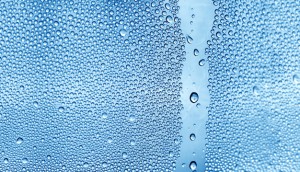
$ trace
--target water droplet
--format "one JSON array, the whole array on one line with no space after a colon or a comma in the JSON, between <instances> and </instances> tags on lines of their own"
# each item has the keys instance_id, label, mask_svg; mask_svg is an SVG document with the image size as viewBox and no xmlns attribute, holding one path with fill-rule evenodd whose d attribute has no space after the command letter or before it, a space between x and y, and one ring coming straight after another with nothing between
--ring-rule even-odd
<instances>
[{"instance_id":1,"label":"water droplet","mask_svg":"<svg viewBox=\"0 0 300 172\"><path fill-rule=\"evenodd\" d=\"M258 87L256 86L255 85L252 89L254 95L257 96L258 96L260 91Z\"/></svg>"},{"instance_id":2,"label":"water droplet","mask_svg":"<svg viewBox=\"0 0 300 172\"><path fill-rule=\"evenodd\" d=\"M198 49L194 49L194 56L198 56L199 54L199 50Z\"/></svg>"},{"instance_id":3,"label":"water droplet","mask_svg":"<svg viewBox=\"0 0 300 172\"><path fill-rule=\"evenodd\" d=\"M204 66L205 64L205 59L201 59L199 62L200 67L201 66Z\"/></svg>"},{"instance_id":4,"label":"water droplet","mask_svg":"<svg viewBox=\"0 0 300 172\"><path fill-rule=\"evenodd\" d=\"M86 161L83 165L84 168L88 168L88 163Z\"/></svg>"},{"instance_id":5,"label":"water droplet","mask_svg":"<svg viewBox=\"0 0 300 172\"><path fill-rule=\"evenodd\" d=\"M120 31L120 35L124 37L124 35L125 37L127 33L126 30L122 29Z\"/></svg>"},{"instance_id":6,"label":"water droplet","mask_svg":"<svg viewBox=\"0 0 300 172\"><path fill-rule=\"evenodd\" d=\"M199 103L197 103L196 106L197 108L201 108L201 104Z\"/></svg>"},{"instance_id":7,"label":"water droplet","mask_svg":"<svg viewBox=\"0 0 300 172\"><path fill-rule=\"evenodd\" d=\"M108 165L106 162L103 162L102 165L105 169Z\"/></svg>"},{"instance_id":8,"label":"water droplet","mask_svg":"<svg viewBox=\"0 0 300 172\"><path fill-rule=\"evenodd\" d=\"M198 101L199 97L197 93L196 92L192 92L190 96L190 100L192 103L196 103Z\"/></svg>"},{"instance_id":9,"label":"water droplet","mask_svg":"<svg viewBox=\"0 0 300 172\"><path fill-rule=\"evenodd\" d=\"M197 165L195 161L192 161L189 166L192 171L193 171L197 169Z\"/></svg>"},{"instance_id":10,"label":"water droplet","mask_svg":"<svg viewBox=\"0 0 300 172\"><path fill-rule=\"evenodd\" d=\"M24 140L20 137L16 140L16 144L21 144L23 141Z\"/></svg>"},{"instance_id":11,"label":"water droplet","mask_svg":"<svg viewBox=\"0 0 300 172\"><path fill-rule=\"evenodd\" d=\"M182 163L182 167L185 167L186 164L184 163Z\"/></svg>"},{"instance_id":12,"label":"water droplet","mask_svg":"<svg viewBox=\"0 0 300 172\"><path fill-rule=\"evenodd\" d=\"M193 41L193 38L192 37L188 35L186 38L187 38L187 41L190 45Z\"/></svg>"},{"instance_id":13,"label":"water droplet","mask_svg":"<svg viewBox=\"0 0 300 172\"><path fill-rule=\"evenodd\" d=\"M134 116L130 116L129 119L130 122L135 122L135 120L136 120Z\"/></svg>"},{"instance_id":14,"label":"water droplet","mask_svg":"<svg viewBox=\"0 0 300 172\"><path fill-rule=\"evenodd\" d=\"M169 23L173 22L173 18L171 16L167 16L166 19L167 22Z\"/></svg>"},{"instance_id":15,"label":"water droplet","mask_svg":"<svg viewBox=\"0 0 300 172\"><path fill-rule=\"evenodd\" d=\"M169 154L170 157L173 157L174 155L173 151L170 151Z\"/></svg>"},{"instance_id":16,"label":"water droplet","mask_svg":"<svg viewBox=\"0 0 300 172\"><path fill-rule=\"evenodd\" d=\"M7 163L5 164L9 163L9 162L8 158L4 158L4 163Z\"/></svg>"},{"instance_id":17,"label":"water droplet","mask_svg":"<svg viewBox=\"0 0 300 172\"><path fill-rule=\"evenodd\" d=\"M38 107L38 102L36 101L34 101L33 104L35 107Z\"/></svg>"},{"instance_id":18,"label":"water droplet","mask_svg":"<svg viewBox=\"0 0 300 172\"><path fill-rule=\"evenodd\" d=\"M59 112L63 112L64 111L64 107L59 107L58 110Z\"/></svg>"},{"instance_id":19,"label":"water droplet","mask_svg":"<svg viewBox=\"0 0 300 172\"><path fill-rule=\"evenodd\" d=\"M122 156L125 160L128 156L126 152L123 152L122 155Z\"/></svg>"},{"instance_id":20,"label":"water droplet","mask_svg":"<svg viewBox=\"0 0 300 172\"><path fill-rule=\"evenodd\" d=\"M190 135L190 140L193 141L197 138L196 137L194 133L193 133L191 134Z\"/></svg>"},{"instance_id":21,"label":"water droplet","mask_svg":"<svg viewBox=\"0 0 300 172\"><path fill-rule=\"evenodd\" d=\"M130 145L134 146L136 144L132 139L130 142Z\"/></svg>"},{"instance_id":22,"label":"water droplet","mask_svg":"<svg viewBox=\"0 0 300 172\"><path fill-rule=\"evenodd\" d=\"M293 76L293 83L296 84L300 84L300 77L296 74L294 75Z\"/></svg>"},{"instance_id":23,"label":"water droplet","mask_svg":"<svg viewBox=\"0 0 300 172\"><path fill-rule=\"evenodd\" d=\"M23 165L24 164L28 163L28 159L27 158L23 158L22 161Z\"/></svg>"}]
</instances>

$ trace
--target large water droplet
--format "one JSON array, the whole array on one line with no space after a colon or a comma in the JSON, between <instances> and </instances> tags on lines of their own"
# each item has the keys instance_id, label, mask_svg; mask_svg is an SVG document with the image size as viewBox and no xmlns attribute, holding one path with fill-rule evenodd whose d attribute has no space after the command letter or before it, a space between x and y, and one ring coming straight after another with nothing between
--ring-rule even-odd
<instances>
[{"instance_id":1,"label":"large water droplet","mask_svg":"<svg viewBox=\"0 0 300 172\"><path fill-rule=\"evenodd\" d=\"M190 140L193 141L197 138L196 137L194 133L193 133L191 134L190 135Z\"/></svg>"},{"instance_id":2,"label":"large water droplet","mask_svg":"<svg viewBox=\"0 0 300 172\"><path fill-rule=\"evenodd\" d=\"M197 168L197 163L194 161L192 161L189 166L192 171L196 170Z\"/></svg>"},{"instance_id":3,"label":"large water droplet","mask_svg":"<svg viewBox=\"0 0 300 172\"><path fill-rule=\"evenodd\" d=\"M190 100L192 103L196 103L198 101L199 97L197 93L196 92L192 92L190 96Z\"/></svg>"}]
</instances>

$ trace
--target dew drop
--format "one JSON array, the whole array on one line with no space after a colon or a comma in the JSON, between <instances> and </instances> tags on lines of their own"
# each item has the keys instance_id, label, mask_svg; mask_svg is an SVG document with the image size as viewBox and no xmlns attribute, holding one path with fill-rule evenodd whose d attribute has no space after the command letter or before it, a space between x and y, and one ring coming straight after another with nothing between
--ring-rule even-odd
<instances>
[{"instance_id":1,"label":"dew drop","mask_svg":"<svg viewBox=\"0 0 300 172\"><path fill-rule=\"evenodd\" d=\"M23 165L24 164L28 163L28 159L27 158L23 158L22 161Z\"/></svg>"},{"instance_id":2,"label":"dew drop","mask_svg":"<svg viewBox=\"0 0 300 172\"><path fill-rule=\"evenodd\" d=\"M187 38L187 42L190 44L192 44L193 40L193 38L192 37L188 35L186 38Z\"/></svg>"},{"instance_id":3,"label":"dew drop","mask_svg":"<svg viewBox=\"0 0 300 172\"><path fill-rule=\"evenodd\" d=\"M193 141L197 138L196 137L194 133L193 133L191 134L190 135L190 140Z\"/></svg>"},{"instance_id":4,"label":"dew drop","mask_svg":"<svg viewBox=\"0 0 300 172\"><path fill-rule=\"evenodd\" d=\"M84 168L88 168L88 163L86 161L83 165Z\"/></svg>"},{"instance_id":5,"label":"dew drop","mask_svg":"<svg viewBox=\"0 0 300 172\"><path fill-rule=\"evenodd\" d=\"M35 107L38 107L38 102L36 101L34 101L33 104Z\"/></svg>"},{"instance_id":6,"label":"dew drop","mask_svg":"<svg viewBox=\"0 0 300 172\"><path fill-rule=\"evenodd\" d=\"M257 96L259 95L259 91L260 91L258 87L256 86L255 85L252 89L254 95Z\"/></svg>"},{"instance_id":7,"label":"dew drop","mask_svg":"<svg viewBox=\"0 0 300 172\"><path fill-rule=\"evenodd\" d=\"M205 64L205 59L201 59L199 62L200 67L201 66L204 66Z\"/></svg>"},{"instance_id":8,"label":"dew drop","mask_svg":"<svg viewBox=\"0 0 300 172\"><path fill-rule=\"evenodd\" d=\"M197 165L195 161L192 161L189 166L192 171L193 171L197 169Z\"/></svg>"},{"instance_id":9,"label":"dew drop","mask_svg":"<svg viewBox=\"0 0 300 172\"><path fill-rule=\"evenodd\" d=\"M23 141L24 140L20 137L16 140L16 144L21 144Z\"/></svg>"},{"instance_id":10,"label":"dew drop","mask_svg":"<svg viewBox=\"0 0 300 172\"><path fill-rule=\"evenodd\" d=\"M123 152L122 155L122 156L125 160L128 156L126 152Z\"/></svg>"},{"instance_id":11,"label":"dew drop","mask_svg":"<svg viewBox=\"0 0 300 172\"><path fill-rule=\"evenodd\" d=\"M199 54L199 50L198 49L194 49L194 56L198 56Z\"/></svg>"},{"instance_id":12,"label":"dew drop","mask_svg":"<svg viewBox=\"0 0 300 172\"><path fill-rule=\"evenodd\" d=\"M64 107L60 107L59 106L58 111L62 113L64 111Z\"/></svg>"},{"instance_id":13,"label":"dew drop","mask_svg":"<svg viewBox=\"0 0 300 172\"><path fill-rule=\"evenodd\" d=\"M173 19L171 16L167 16L166 19L167 22L170 23L174 20Z\"/></svg>"},{"instance_id":14,"label":"dew drop","mask_svg":"<svg viewBox=\"0 0 300 172\"><path fill-rule=\"evenodd\" d=\"M122 37L126 36L127 33L126 30L122 29L120 30L120 34Z\"/></svg>"},{"instance_id":15,"label":"dew drop","mask_svg":"<svg viewBox=\"0 0 300 172\"><path fill-rule=\"evenodd\" d=\"M192 92L190 96L190 100L192 103L196 103L198 101L199 97L197 93L196 92Z\"/></svg>"},{"instance_id":16,"label":"dew drop","mask_svg":"<svg viewBox=\"0 0 300 172\"><path fill-rule=\"evenodd\" d=\"M102 165L105 169L108 165L106 162L103 162Z\"/></svg>"},{"instance_id":17,"label":"dew drop","mask_svg":"<svg viewBox=\"0 0 300 172\"><path fill-rule=\"evenodd\" d=\"M300 77L296 74L294 75L293 76L293 83L296 84L300 84Z\"/></svg>"},{"instance_id":18,"label":"dew drop","mask_svg":"<svg viewBox=\"0 0 300 172\"><path fill-rule=\"evenodd\" d=\"M5 164L9 163L9 162L8 158L4 158L4 163L7 163Z\"/></svg>"}]
</instances>

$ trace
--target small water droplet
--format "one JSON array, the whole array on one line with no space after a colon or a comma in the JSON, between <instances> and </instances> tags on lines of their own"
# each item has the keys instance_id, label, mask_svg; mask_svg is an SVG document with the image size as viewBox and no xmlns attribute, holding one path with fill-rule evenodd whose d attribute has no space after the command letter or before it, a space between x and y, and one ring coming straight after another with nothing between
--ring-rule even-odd
<instances>
[{"instance_id":1,"label":"small water droplet","mask_svg":"<svg viewBox=\"0 0 300 172\"><path fill-rule=\"evenodd\" d=\"M257 96L259 95L259 91L260 91L258 87L256 86L255 85L252 89L254 95Z\"/></svg>"},{"instance_id":2,"label":"small water droplet","mask_svg":"<svg viewBox=\"0 0 300 172\"><path fill-rule=\"evenodd\" d=\"M108 143L112 143L113 139L112 141L112 138L108 138Z\"/></svg>"},{"instance_id":3,"label":"small water droplet","mask_svg":"<svg viewBox=\"0 0 300 172\"><path fill-rule=\"evenodd\" d=\"M187 38L187 41L190 45L193 41L193 38L192 37L188 35L186 38Z\"/></svg>"},{"instance_id":4,"label":"small water droplet","mask_svg":"<svg viewBox=\"0 0 300 172\"><path fill-rule=\"evenodd\" d=\"M205 59L201 59L199 62L200 67L201 66L204 66L205 64Z\"/></svg>"},{"instance_id":5,"label":"small water droplet","mask_svg":"<svg viewBox=\"0 0 300 172\"><path fill-rule=\"evenodd\" d=\"M86 161L83 165L84 168L88 168L88 163Z\"/></svg>"},{"instance_id":6,"label":"small water droplet","mask_svg":"<svg viewBox=\"0 0 300 172\"><path fill-rule=\"evenodd\" d=\"M190 135L190 140L193 141L197 138L196 137L194 133L193 133L191 134Z\"/></svg>"},{"instance_id":7,"label":"small water droplet","mask_svg":"<svg viewBox=\"0 0 300 172\"><path fill-rule=\"evenodd\" d=\"M196 106L197 108L201 108L201 104L199 103L197 103Z\"/></svg>"},{"instance_id":8,"label":"small water droplet","mask_svg":"<svg viewBox=\"0 0 300 172\"><path fill-rule=\"evenodd\" d=\"M197 93L196 92L192 92L190 96L190 100L192 103L196 103L198 101L199 97Z\"/></svg>"},{"instance_id":9,"label":"small water droplet","mask_svg":"<svg viewBox=\"0 0 300 172\"><path fill-rule=\"evenodd\" d=\"M125 160L128 156L126 152L123 152L122 155L122 156Z\"/></svg>"},{"instance_id":10,"label":"small water droplet","mask_svg":"<svg viewBox=\"0 0 300 172\"><path fill-rule=\"evenodd\" d=\"M198 56L199 54L199 50L198 49L194 49L194 56Z\"/></svg>"},{"instance_id":11,"label":"small water droplet","mask_svg":"<svg viewBox=\"0 0 300 172\"><path fill-rule=\"evenodd\" d=\"M167 16L166 19L167 22L169 23L173 22L173 18L171 16Z\"/></svg>"},{"instance_id":12,"label":"small water droplet","mask_svg":"<svg viewBox=\"0 0 300 172\"><path fill-rule=\"evenodd\" d=\"M293 83L296 84L300 84L300 77L296 74L294 75L293 76Z\"/></svg>"},{"instance_id":13,"label":"small water droplet","mask_svg":"<svg viewBox=\"0 0 300 172\"><path fill-rule=\"evenodd\" d=\"M197 165L195 161L192 161L189 166L192 171L193 169L193 171L197 169Z\"/></svg>"},{"instance_id":14,"label":"small water droplet","mask_svg":"<svg viewBox=\"0 0 300 172\"><path fill-rule=\"evenodd\" d=\"M103 162L102 165L105 169L108 165L106 162Z\"/></svg>"},{"instance_id":15,"label":"small water droplet","mask_svg":"<svg viewBox=\"0 0 300 172\"><path fill-rule=\"evenodd\" d=\"M21 144L23 141L24 140L20 137L16 140L16 144Z\"/></svg>"},{"instance_id":16,"label":"small water droplet","mask_svg":"<svg viewBox=\"0 0 300 172\"><path fill-rule=\"evenodd\" d=\"M28 159L27 158L23 158L22 161L23 165L24 164L28 163Z\"/></svg>"},{"instance_id":17,"label":"small water droplet","mask_svg":"<svg viewBox=\"0 0 300 172\"><path fill-rule=\"evenodd\" d=\"M33 104L35 107L38 107L38 102L36 101L34 101Z\"/></svg>"},{"instance_id":18,"label":"small water droplet","mask_svg":"<svg viewBox=\"0 0 300 172\"><path fill-rule=\"evenodd\" d=\"M5 164L9 163L9 162L8 158L4 158L4 163L7 163Z\"/></svg>"}]
</instances>

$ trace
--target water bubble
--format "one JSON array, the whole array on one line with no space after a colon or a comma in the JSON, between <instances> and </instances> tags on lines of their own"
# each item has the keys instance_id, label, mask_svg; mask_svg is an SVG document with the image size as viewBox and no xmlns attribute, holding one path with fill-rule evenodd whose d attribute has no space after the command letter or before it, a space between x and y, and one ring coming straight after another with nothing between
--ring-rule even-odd
<instances>
[{"instance_id":1,"label":"water bubble","mask_svg":"<svg viewBox=\"0 0 300 172\"><path fill-rule=\"evenodd\" d=\"M204 66L205 64L205 59L201 59L199 62L200 67L201 66Z\"/></svg>"},{"instance_id":2,"label":"water bubble","mask_svg":"<svg viewBox=\"0 0 300 172\"><path fill-rule=\"evenodd\" d=\"M198 49L194 49L194 56L198 56L199 54L199 50Z\"/></svg>"},{"instance_id":3,"label":"water bubble","mask_svg":"<svg viewBox=\"0 0 300 172\"><path fill-rule=\"evenodd\" d=\"M192 103L196 103L197 102L199 97L197 93L196 92L192 92L190 96L190 100Z\"/></svg>"},{"instance_id":4,"label":"water bubble","mask_svg":"<svg viewBox=\"0 0 300 172\"><path fill-rule=\"evenodd\" d=\"M197 168L197 163L194 161L192 161L189 166L192 171L196 170Z\"/></svg>"},{"instance_id":5,"label":"water bubble","mask_svg":"<svg viewBox=\"0 0 300 172\"><path fill-rule=\"evenodd\" d=\"M20 136L18 139L17 137L16 144L20 144L24 141L23 140Z\"/></svg>"},{"instance_id":6,"label":"water bubble","mask_svg":"<svg viewBox=\"0 0 300 172\"><path fill-rule=\"evenodd\" d=\"M196 137L194 133L193 133L191 134L190 135L190 140L193 141L197 138Z\"/></svg>"}]
</instances>

